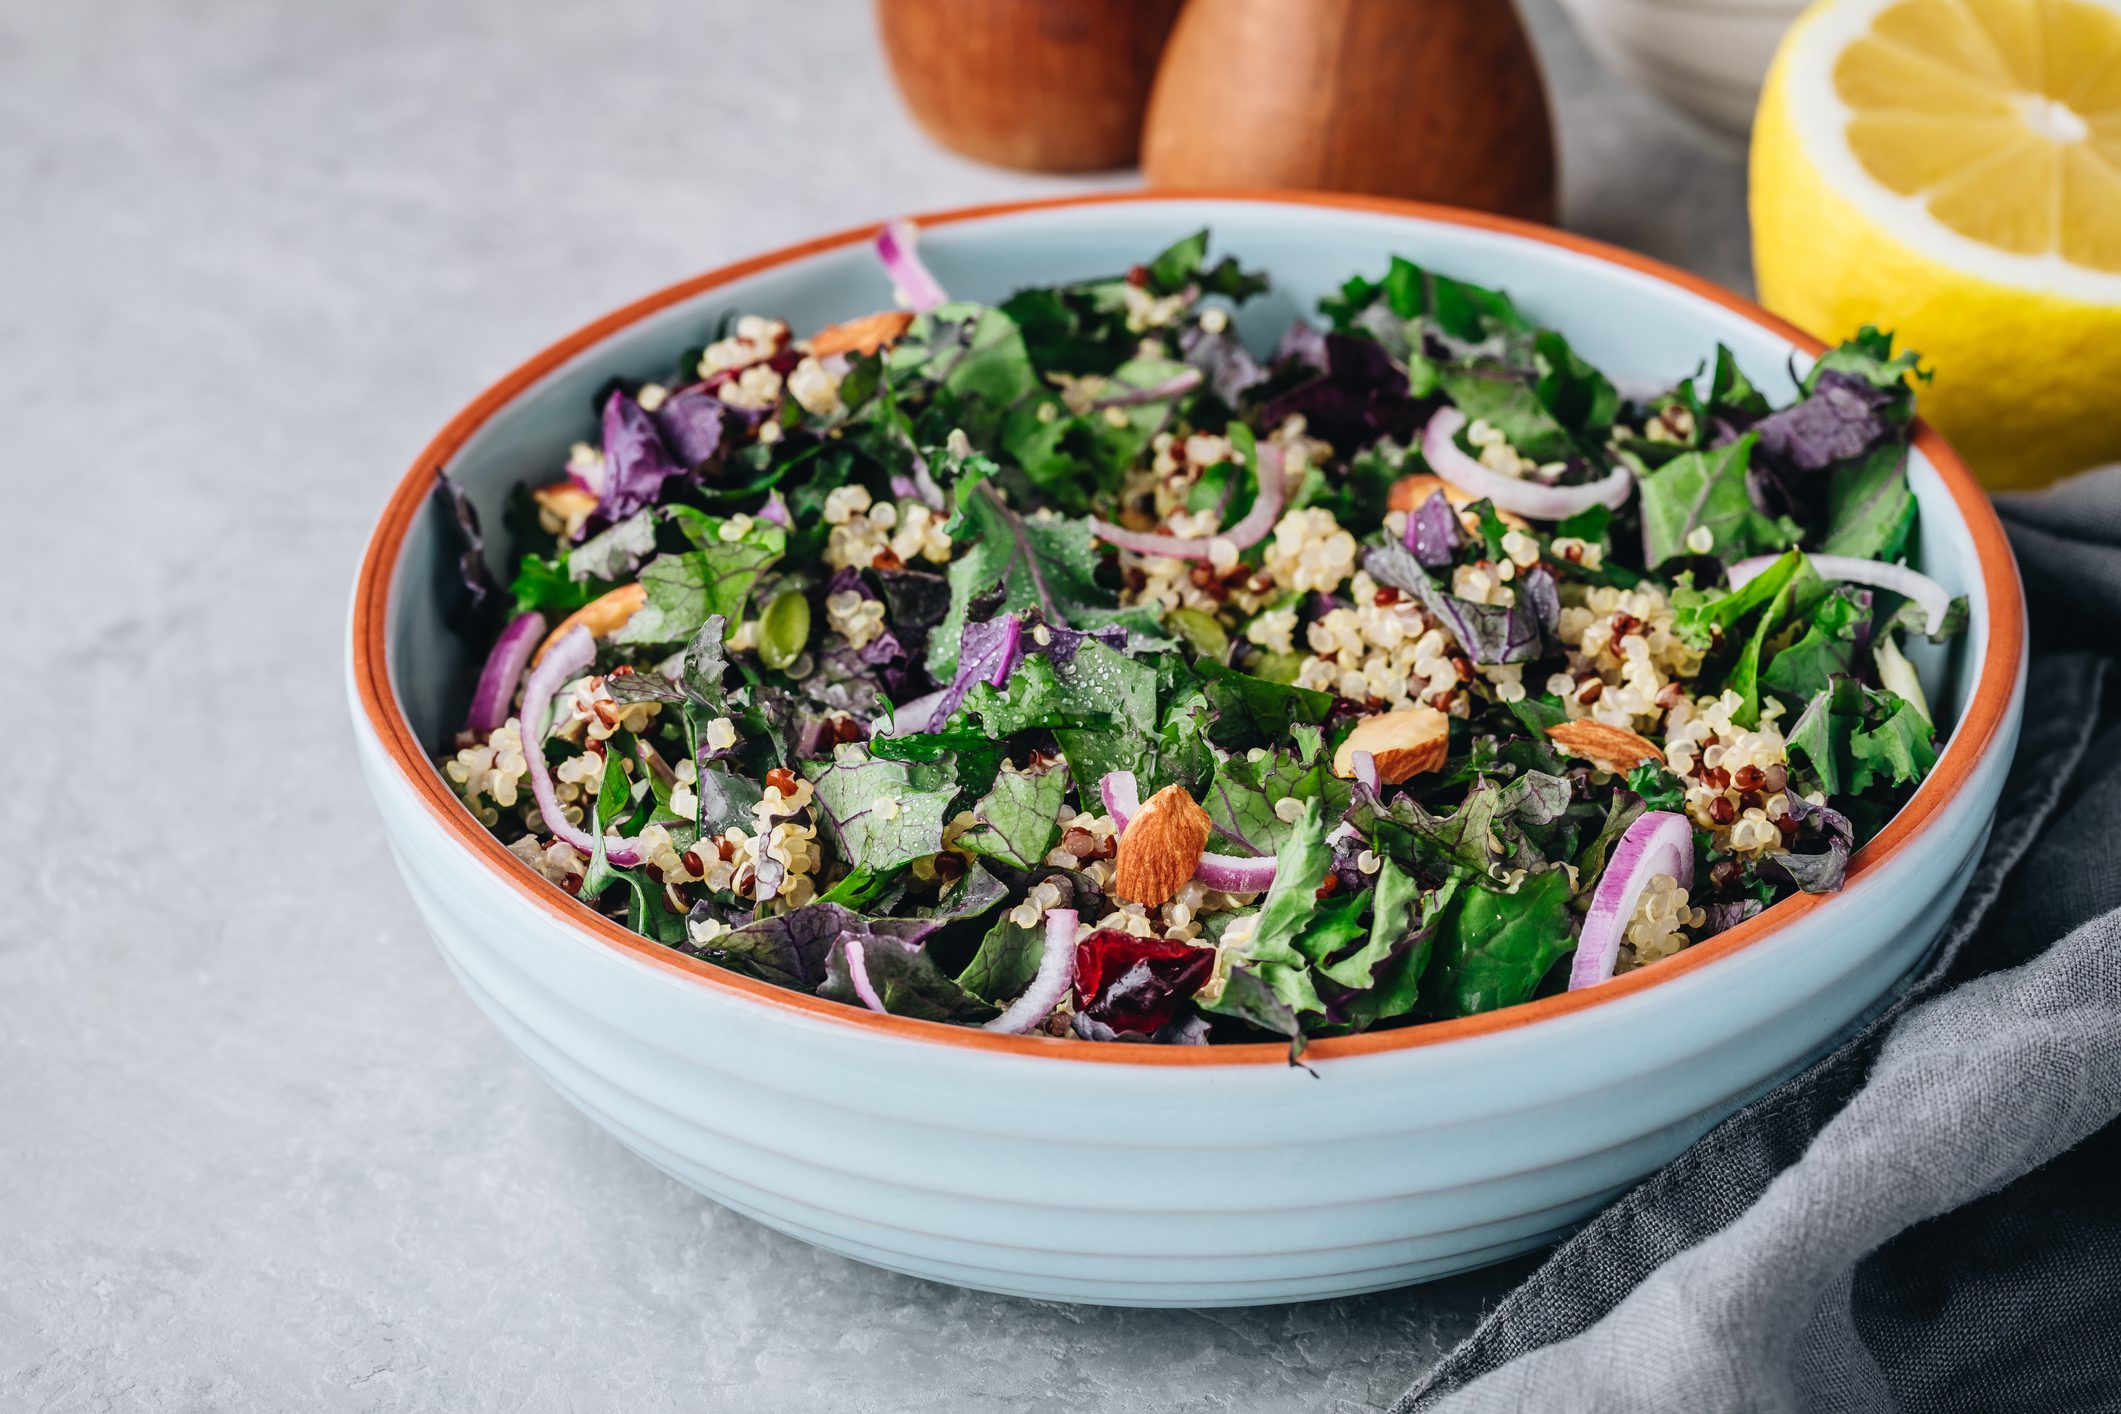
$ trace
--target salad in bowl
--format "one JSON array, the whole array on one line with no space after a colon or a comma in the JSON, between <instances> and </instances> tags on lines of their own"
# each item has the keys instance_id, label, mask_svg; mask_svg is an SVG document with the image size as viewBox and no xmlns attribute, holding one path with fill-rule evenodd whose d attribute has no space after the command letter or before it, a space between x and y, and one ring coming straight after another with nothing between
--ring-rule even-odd
<instances>
[{"instance_id":1,"label":"salad in bowl","mask_svg":"<svg viewBox=\"0 0 2121 1414\"><path fill-rule=\"evenodd\" d=\"M1196 234L1111 278L1023 289L994 307L949 299L898 225L876 242L904 306L813 331L735 311L659 379L604 388L597 441L557 447L510 507L514 563L492 566L469 498L439 478L462 540L459 624L488 650L459 733L437 763L458 796L529 871L663 946L776 985L896 1016L1099 1043L1182 1045L1326 1037L1478 1014L1652 966L1794 894L1838 890L1849 859L1924 779L1940 743L1906 645L1959 632L1966 606L1904 563L1919 527L1905 468L1917 361L1871 330L1818 359L1787 406L1771 406L1727 349L1703 348L1701 372L1668 388L1617 383L1497 291L1403 260L1348 282L1269 348L1246 346L1232 318L1268 281Z\"/></svg>"}]
</instances>

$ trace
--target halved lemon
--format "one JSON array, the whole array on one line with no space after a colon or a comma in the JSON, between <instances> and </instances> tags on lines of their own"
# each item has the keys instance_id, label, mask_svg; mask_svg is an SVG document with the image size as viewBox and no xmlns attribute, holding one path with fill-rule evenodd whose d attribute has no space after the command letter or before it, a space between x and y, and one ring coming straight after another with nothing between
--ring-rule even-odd
<instances>
[{"instance_id":1,"label":"halved lemon","mask_svg":"<svg viewBox=\"0 0 2121 1414\"><path fill-rule=\"evenodd\" d=\"M1823 338L1840 339L1867 322L1892 330L1937 372L1918 404L1991 487L2033 486L2089 465L2121 459L2121 0L1820 0L1788 33L1767 78L1752 140L1751 199L1756 277L1764 304Z\"/></svg>"}]
</instances>

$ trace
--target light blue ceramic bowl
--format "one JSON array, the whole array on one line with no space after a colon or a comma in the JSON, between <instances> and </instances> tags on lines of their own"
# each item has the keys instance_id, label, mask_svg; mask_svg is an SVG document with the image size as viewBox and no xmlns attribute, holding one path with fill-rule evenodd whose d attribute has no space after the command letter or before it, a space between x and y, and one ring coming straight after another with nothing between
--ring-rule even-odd
<instances>
[{"instance_id":1,"label":"light blue ceramic bowl","mask_svg":"<svg viewBox=\"0 0 2121 1414\"><path fill-rule=\"evenodd\" d=\"M497 528L510 486L550 475L565 446L593 433L592 394L611 376L656 374L729 311L770 311L806 329L889 305L861 229L729 267L620 311L525 364L449 424L392 497L362 567L352 615L350 686L359 751L400 868L448 963L481 1008L560 1092L634 1151L705 1195L783 1231L866 1262L966 1286L1061 1300L1148 1305L1254 1304L1350 1294L1462 1271L1554 1240L1878 1007L1932 947L1983 843L2019 726L2024 634L2017 575L1987 500L1934 434L1922 432L1913 461L1922 568L1972 600L1972 632L1921 662L1939 715L1955 725L1936 772L1830 898L1795 900L1672 960L1601 987L1457 1022L1317 1044L1294 1070L1277 1047L1149 1048L1008 1037L871 1014L755 983L661 949L596 916L521 868L465 811L427 760L461 717L475 661L438 619L438 590L451 572L428 491L434 466L447 465ZM1720 339L1774 397L1818 346L1741 300L1639 258L1551 232L1450 211L1355 199L1239 195L1117 196L926 217L925 256L954 294L995 300L1021 284L1110 273L1198 227L1274 277L1274 293L1243 313L1243 332L1263 344L1354 271L1378 271L1391 253L1507 291L1614 375L1671 378L1691 372Z\"/></svg>"}]
</instances>

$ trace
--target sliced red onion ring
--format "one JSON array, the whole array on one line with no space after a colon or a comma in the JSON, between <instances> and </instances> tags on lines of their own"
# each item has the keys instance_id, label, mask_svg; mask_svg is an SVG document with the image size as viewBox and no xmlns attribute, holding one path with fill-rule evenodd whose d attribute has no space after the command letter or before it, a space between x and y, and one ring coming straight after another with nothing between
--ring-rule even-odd
<instances>
[{"instance_id":1,"label":"sliced red onion ring","mask_svg":"<svg viewBox=\"0 0 2121 1414\"><path fill-rule=\"evenodd\" d=\"M1194 877L1210 888L1227 893L1252 893L1264 891L1273 885L1278 861L1273 856L1253 857L1204 852ZM1141 807L1136 780L1131 772L1116 771L1106 774L1100 785L1100 795L1121 836Z\"/></svg>"},{"instance_id":2,"label":"sliced red onion ring","mask_svg":"<svg viewBox=\"0 0 2121 1414\"><path fill-rule=\"evenodd\" d=\"M888 276L909 307L917 313L923 313L947 301L947 294L916 254L917 229L912 223L902 220L889 223L880 230L875 240L875 250Z\"/></svg>"},{"instance_id":3,"label":"sliced red onion ring","mask_svg":"<svg viewBox=\"0 0 2121 1414\"><path fill-rule=\"evenodd\" d=\"M945 494L939 484L935 481L925 458L916 451L913 461L913 484L919 499L932 510L940 511L946 508Z\"/></svg>"},{"instance_id":4,"label":"sliced red onion ring","mask_svg":"<svg viewBox=\"0 0 2121 1414\"><path fill-rule=\"evenodd\" d=\"M1097 399L1092 405L1093 409L1100 410L1108 408L1134 406L1164 401L1181 396L1198 388L1204 379L1200 370L1189 367L1164 382L1142 387L1125 387L1119 392Z\"/></svg>"},{"instance_id":5,"label":"sliced red onion ring","mask_svg":"<svg viewBox=\"0 0 2121 1414\"><path fill-rule=\"evenodd\" d=\"M1919 605L1926 614L1925 633L1934 634L1940 630L1952 598L1938 582L1906 566L1845 556L1808 554L1805 558L1822 579L1866 584L1898 593ZM1739 589L1781 557L1772 554L1744 559L1730 566L1726 574L1733 590Z\"/></svg>"},{"instance_id":6,"label":"sliced red onion ring","mask_svg":"<svg viewBox=\"0 0 2121 1414\"><path fill-rule=\"evenodd\" d=\"M1048 1016L1074 983L1078 915L1074 909L1054 908L1046 912L1044 950L1036 972L1026 991L998 1017L984 1025L986 1030L1016 1034L1028 1032Z\"/></svg>"},{"instance_id":7,"label":"sliced red onion ring","mask_svg":"<svg viewBox=\"0 0 2121 1414\"><path fill-rule=\"evenodd\" d=\"M792 528L792 518L788 507L776 488L770 492L767 499L760 511L758 518L780 526L786 529Z\"/></svg>"},{"instance_id":8,"label":"sliced red onion ring","mask_svg":"<svg viewBox=\"0 0 2121 1414\"><path fill-rule=\"evenodd\" d=\"M1459 448L1454 439L1467 422L1462 410L1447 405L1433 414L1422 435L1422 452L1433 473L1471 496L1490 500L1496 507L1535 520L1558 521L1580 513L1598 504L1617 509L1626 502L1633 488L1633 476L1622 466L1597 482L1569 486L1548 486L1507 476L1491 470Z\"/></svg>"},{"instance_id":9,"label":"sliced red onion ring","mask_svg":"<svg viewBox=\"0 0 2121 1414\"><path fill-rule=\"evenodd\" d=\"M544 744L549 726L548 705L560 688L595 661L595 640L587 628L579 625L557 638L529 675L524 689L523 748L534 795L548 831L586 855L594 854L595 842L591 834L567 820L558 801L545 756ZM618 868L634 867L642 861L636 845L607 841L606 861Z\"/></svg>"},{"instance_id":10,"label":"sliced red onion ring","mask_svg":"<svg viewBox=\"0 0 2121 1414\"><path fill-rule=\"evenodd\" d=\"M1359 750L1352 753L1352 766L1355 780L1373 794L1379 793L1381 789L1381 781L1373 752Z\"/></svg>"},{"instance_id":11,"label":"sliced red onion ring","mask_svg":"<svg viewBox=\"0 0 2121 1414\"><path fill-rule=\"evenodd\" d=\"M507 721L516 691L535 648L546 632L545 616L532 610L516 617L505 627L493 647L479 677L467 715L466 730L484 738Z\"/></svg>"},{"instance_id":12,"label":"sliced red onion ring","mask_svg":"<svg viewBox=\"0 0 2121 1414\"><path fill-rule=\"evenodd\" d=\"M845 936L843 946L851 984L858 997L868 1009L881 1014L888 1014L888 1010L876 990L866 971L865 949L861 941L853 936Z\"/></svg>"},{"instance_id":13,"label":"sliced red onion ring","mask_svg":"<svg viewBox=\"0 0 2121 1414\"><path fill-rule=\"evenodd\" d=\"M1118 833L1123 834L1140 807L1137 783L1131 771L1112 771L1105 776L1100 785L1100 794L1107 812L1114 821Z\"/></svg>"},{"instance_id":14,"label":"sliced red onion ring","mask_svg":"<svg viewBox=\"0 0 2121 1414\"><path fill-rule=\"evenodd\" d=\"M936 710L949 694L950 689L945 687L898 705L892 713L889 731L878 734L890 737L902 736L931 731L937 724L934 720Z\"/></svg>"},{"instance_id":15,"label":"sliced red onion ring","mask_svg":"<svg viewBox=\"0 0 2121 1414\"><path fill-rule=\"evenodd\" d=\"M1213 889L1232 894L1262 892L1272 887L1276 876L1277 860L1273 857L1244 857L1205 852L1196 871L1195 879Z\"/></svg>"},{"instance_id":16,"label":"sliced red onion ring","mask_svg":"<svg viewBox=\"0 0 2121 1414\"><path fill-rule=\"evenodd\" d=\"M1670 811L1651 811L1641 817L1625 831L1612 852L1585 919L1572 966L1568 989L1573 991L1597 985L1612 978L1624 932L1651 880L1661 874L1672 876L1682 888L1690 888L1693 880L1693 830L1686 816Z\"/></svg>"},{"instance_id":17,"label":"sliced red onion ring","mask_svg":"<svg viewBox=\"0 0 2121 1414\"><path fill-rule=\"evenodd\" d=\"M1216 537L1194 539L1130 531L1093 517L1090 522L1094 535L1110 544L1140 554L1187 560L1210 561L1212 545L1220 538L1241 551L1257 543L1267 535L1279 517L1286 493L1283 456L1280 448L1269 443L1258 446L1258 495L1245 517Z\"/></svg>"}]
</instances>

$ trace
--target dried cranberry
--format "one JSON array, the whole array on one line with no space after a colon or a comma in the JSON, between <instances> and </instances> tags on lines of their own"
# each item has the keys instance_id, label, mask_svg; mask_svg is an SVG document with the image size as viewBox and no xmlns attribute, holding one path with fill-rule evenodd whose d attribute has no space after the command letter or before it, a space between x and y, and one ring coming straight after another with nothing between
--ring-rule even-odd
<instances>
[{"instance_id":1,"label":"dried cranberry","mask_svg":"<svg viewBox=\"0 0 2121 1414\"><path fill-rule=\"evenodd\" d=\"M1214 950L1179 941L1140 937L1115 929L1099 929L1076 945L1076 998L1078 1011L1120 1032L1152 1033L1172 1020L1180 1005L1206 981L1214 965Z\"/></svg>"},{"instance_id":2,"label":"dried cranberry","mask_svg":"<svg viewBox=\"0 0 2121 1414\"><path fill-rule=\"evenodd\" d=\"M777 767L768 771L765 777L765 785L780 792L784 797L795 793L797 781L793 773L785 768Z\"/></svg>"}]
</instances>

